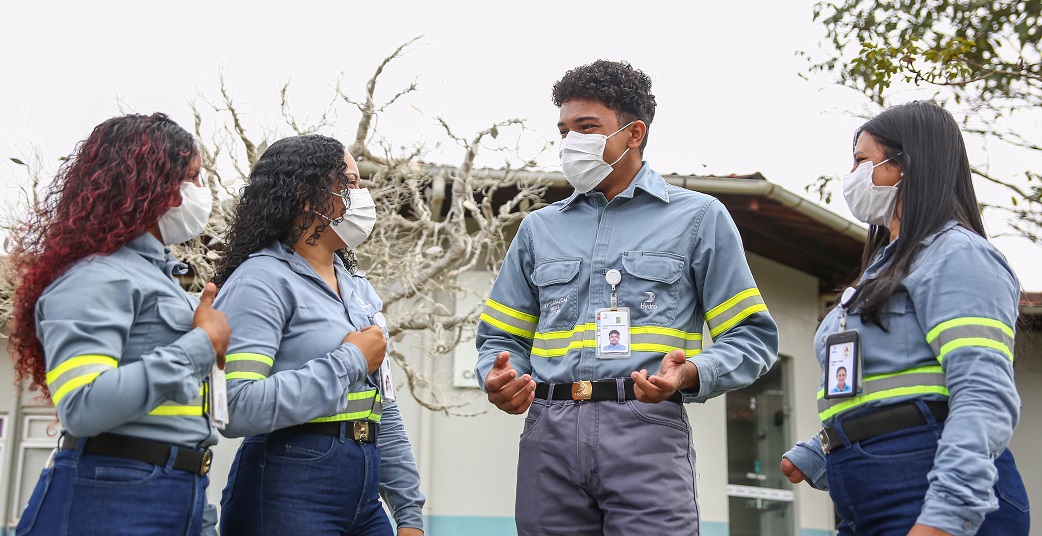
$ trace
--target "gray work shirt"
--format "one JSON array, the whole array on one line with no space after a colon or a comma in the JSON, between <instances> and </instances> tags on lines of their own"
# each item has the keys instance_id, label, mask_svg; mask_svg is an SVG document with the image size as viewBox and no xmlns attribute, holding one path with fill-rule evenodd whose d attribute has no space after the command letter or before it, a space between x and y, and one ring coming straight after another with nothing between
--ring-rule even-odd
<instances>
[{"instance_id":1,"label":"gray work shirt","mask_svg":"<svg viewBox=\"0 0 1042 536\"><path fill-rule=\"evenodd\" d=\"M161 242L146 232L110 255L91 255L73 264L40 295L35 309L37 334L42 343L47 367L47 382L64 429L81 438L107 432L139 437L192 448L213 445L217 439L204 412L203 385L215 361L215 352L207 332L192 325L198 299L184 292L172 275L185 272L185 266L172 257Z\"/></svg>"},{"instance_id":2,"label":"gray work shirt","mask_svg":"<svg viewBox=\"0 0 1042 536\"><path fill-rule=\"evenodd\" d=\"M230 423L222 433L228 437L251 436L351 411L351 396L379 389L379 371L369 375L367 362L357 346L342 341L348 333L376 324L375 315L382 310L382 302L364 275L349 272L339 258L335 258L335 270L340 294L335 293L303 258L277 241L252 255L235 270L220 291L214 307L225 312L233 331L228 351L228 396ZM378 443L382 459L380 485L399 526L421 528L424 497L419 487L419 476L396 402L384 400L380 423Z\"/></svg>"}]
</instances>

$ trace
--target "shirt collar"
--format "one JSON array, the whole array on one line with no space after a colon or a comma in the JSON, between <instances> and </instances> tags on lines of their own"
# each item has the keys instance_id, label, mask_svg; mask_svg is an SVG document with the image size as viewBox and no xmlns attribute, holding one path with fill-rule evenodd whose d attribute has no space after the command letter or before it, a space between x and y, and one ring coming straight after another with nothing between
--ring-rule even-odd
<instances>
[{"instance_id":1,"label":"shirt collar","mask_svg":"<svg viewBox=\"0 0 1042 536\"><path fill-rule=\"evenodd\" d=\"M172 255L169 248L167 247L151 233L146 231L141 235L129 242L126 247L140 256L152 264L163 270L168 275L185 275L188 271L188 266L180 261Z\"/></svg>"},{"instance_id":2,"label":"shirt collar","mask_svg":"<svg viewBox=\"0 0 1042 536\"><path fill-rule=\"evenodd\" d=\"M921 243L924 246L928 246L932 244L940 235L954 228L960 224L956 220L952 219L947 222L943 225L936 232L929 235L922 240Z\"/></svg>"},{"instance_id":3,"label":"shirt collar","mask_svg":"<svg viewBox=\"0 0 1042 536\"><path fill-rule=\"evenodd\" d=\"M669 200L665 179L660 174L650 168L648 162L643 162L642 167L630 182L626 189L619 193L616 197L627 198L633 198L637 188L638 188L668 204ZM584 194L574 191L562 204L559 210L563 210L570 205L573 201L581 196L586 197L594 195L604 195L594 190L589 191Z\"/></svg>"},{"instance_id":4,"label":"shirt collar","mask_svg":"<svg viewBox=\"0 0 1042 536\"><path fill-rule=\"evenodd\" d=\"M295 272L307 275L313 275L314 271L305 259L279 240L275 240L266 247L249 255L250 258L258 256L267 256L275 258L288 264ZM339 256L335 255L333 257L334 264L341 270L347 270Z\"/></svg>"}]
</instances>

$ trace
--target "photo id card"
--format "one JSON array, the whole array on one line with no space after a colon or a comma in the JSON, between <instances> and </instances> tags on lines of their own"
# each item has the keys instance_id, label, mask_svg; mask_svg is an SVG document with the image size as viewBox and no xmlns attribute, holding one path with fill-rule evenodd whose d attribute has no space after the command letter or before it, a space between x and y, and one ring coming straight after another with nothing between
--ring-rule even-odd
<instances>
[{"instance_id":1,"label":"photo id card","mask_svg":"<svg viewBox=\"0 0 1042 536\"><path fill-rule=\"evenodd\" d=\"M859 333L855 330L848 330L829 335L825 340L827 368L824 389L824 398L839 398L856 396L859 392L861 361L859 339Z\"/></svg>"},{"instance_id":2,"label":"photo id card","mask_svg":"<svg viewBox=\"0 0 1042 536\"><path fill-rule=\"evenodd\" d=\"M626 358L631 355L630 348L631 341L630 318L629 308L622 307L615 309L597 309L596 314L596 325L597 357L601 359L619 359Z\"/></svg>"},{"instance_id":3,"label":"photo id card","mask_svg":"<svg viewBox=\"0 0 1042 536\"><path fill-rule=\"evenodd\" d=\"M229 422L229 414L227 397L226 378L225 371L214 365L209 378L209 411L211 423L214 428L218 430L224 430Z\"/></svg>"}]
</instances>

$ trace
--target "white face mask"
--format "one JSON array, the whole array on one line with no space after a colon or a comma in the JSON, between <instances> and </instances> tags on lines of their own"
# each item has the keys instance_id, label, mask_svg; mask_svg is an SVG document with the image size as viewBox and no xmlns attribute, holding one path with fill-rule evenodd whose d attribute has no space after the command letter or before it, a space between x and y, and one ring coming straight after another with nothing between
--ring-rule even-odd
<instances>
[{"instance_id":1,"label":"white face mask","mask_svg":"<svg viewBox=\"0 0 1042 536\"><path fill-rule=\"evenodd\" d=\"M333 193L343 200L347 209L344 215L336 221L319 214L328 221L333 230L344 242L348 249L353 250L369 237L375 225L376 217L376 211L375 202L367 188L361 189L347 189L349 199L344 199L343 194Z\"/></svg>"},{"instance_id":2,"label":"white face mask","mask_svg":"<svg viewBox=\"0 0 1042 536\"><path fill-rule=\"evenodd\" d=\"M873 169L893 159L889 158L875 165L870 161L863 162L854 171L843 176L843 191L844 197L854 217L866 224L890 227L896 207L898 189L896 184L892 186L879 186L872 184Z\"/></svg>"},{"instance_id":3,"label":"white face mask","mask_svg":"<svg viewBox=\"0 0 1042 536\"><path fill-rule=\"evenodd\" d=\"M633 124L633 120L609 136L597 134L585 134L570 130L561 142L559 153L564 174L569 183L580 193L585 193L593 189L614 170L612 166L618 162L628 152L629 148L613 162L609 164L602 158L606 145L607 139Z\"/></svg>"},{"instance_id":4,"label":"white face mask","mask_svg":"<svg viewBox=\"0 0 1042 536\"><path fill-rule=\"evenodd\" d=\"M205 228L212 209L213 200L209 189L190 182L182 182L180 189L182 200L181 206L172 207L158 219L158 226L163 242L167 245L178 244L192 239L200 235Z\"/></svg>"}]
</instances>

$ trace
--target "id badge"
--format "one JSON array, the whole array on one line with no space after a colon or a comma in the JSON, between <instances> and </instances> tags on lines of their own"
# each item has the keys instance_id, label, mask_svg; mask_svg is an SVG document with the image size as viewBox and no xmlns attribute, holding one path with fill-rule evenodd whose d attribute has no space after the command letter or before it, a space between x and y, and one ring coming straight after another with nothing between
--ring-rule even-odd
<instances>
[{"instance_id":1,"label":"id badge","mask_svg":"<svg viewBox=\"0 0 1042 536\"><path fill-rule=\"evenodd\" d=\"M226 378L225 371L214 365L209 378L209 412L212 425L216 430L223 430L229 422L229 414L227 397Z\"/></svg>"},{"instance_id":2,"label":"id badge","mask_svg":"<svg viewBox=\"0 0 1042 536\"><path fill-rule=\"evenodd\" d=\"M856 396L860 392L861 386L861 357L859 335L858 330L846 330L829 335L825 340L827 369L824 390L824 398L840 398Z\"/></svg>"},{"instance_id":3,"label":"id badge","mask_svg":"<svg viewBox=\"0 0 1042 536\"><path fill-rule=\"evenodd\" d=\"M614 309L597 309L596 314L596 325L597 359L622 359L627 358L631 355L630 346L631 341L630 316L629 308L625 307Z\"/></svg>"},{"instance_id":4,"label":"id badge","mask_svg":"<svg viewBox=\"0 0 1042 536\"><path fill-rule=\"evenodd\" d=\"M394 388L392 375L385 354L385 358L381 365L380 369L381 395L384 400L391 401L397 400ZM380 312L376 312L372 318L372 323L380 328L384 336L387 341L387 345L390 346L385 316Z\"/></svg>"}]
</instances>

